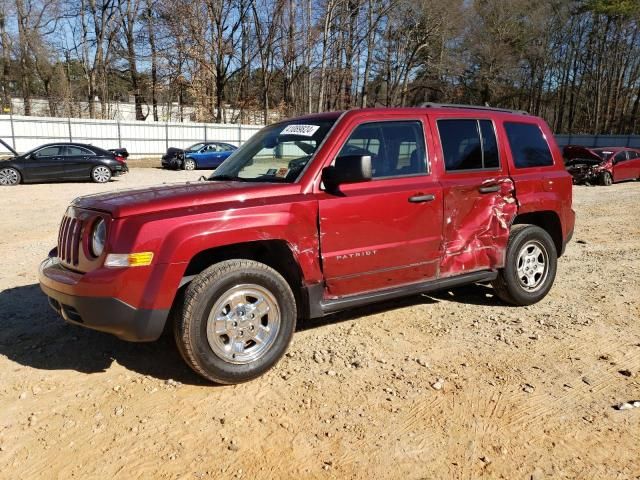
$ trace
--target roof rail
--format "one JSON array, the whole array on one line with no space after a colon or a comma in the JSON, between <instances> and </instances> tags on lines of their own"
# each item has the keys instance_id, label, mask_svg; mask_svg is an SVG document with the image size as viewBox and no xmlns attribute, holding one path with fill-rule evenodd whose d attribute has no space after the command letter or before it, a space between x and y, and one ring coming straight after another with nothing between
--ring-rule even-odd
<instances>
[{"instance_id":1,"label":"roof rail","mask_svg":"<svg viewBox=\"0 0 640 480\"><path fill-rule=\"evenodd\" d=\"M485 110L494 111L524 115L528 115L528 112L523 110L515 110L503 108L495 107L474 105L458 104L437 103L429 102L425 102L420 105L420 107L433 108L455 108L470 109Z\"/></svg>"}]
</instances>

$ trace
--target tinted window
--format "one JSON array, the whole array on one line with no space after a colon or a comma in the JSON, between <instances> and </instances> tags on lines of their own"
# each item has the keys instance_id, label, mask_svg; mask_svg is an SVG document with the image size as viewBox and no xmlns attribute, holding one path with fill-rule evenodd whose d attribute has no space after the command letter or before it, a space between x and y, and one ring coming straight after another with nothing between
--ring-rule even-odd
<instances>
[{"instance_id":1,"label":"tinted window","mask_svg":"<svg viewBox=\"0 0 640 480\"><path fill-rule=\"evenodd\" d=\"M627 159L627 153L624 151L622 151L615 155L614 160L616 162L621 162Z\"/></svg>"},{"instance_id":2,"label":"tinted window","mask_svg":"<svg viewBox=\"0 0 640 480\"><path fill-rule=\"evenodd\" d=\"M497 141L493 124L490 120L480 120L479 122L483 147L483 168L499 168L499 158Z\"/></svg>"},{"instance_id":3,"label":"tinted window","mask_svg":"<svg viewBox=\"0 0 640 480\"><path fill-rule=\"evenodd\" d=\"M538 125L532 124L505 122L505 128L516 168L522 168L546 166L553 165L553 159L548 145Z\"/></svg>"},{"instance_id":4,"label":"tinted window","mask_svg":"<svg viewBox=\"0 0 640 480\"><path fill-rule=\"evenodd\" d=\"M94 155L94 153L87 149L79 147L73 146L67 146L64 154L67 156L81 156Z\"/></svg>"},{"instance_id":5,"label":"tinted window","mask_svg":"<svg viewBox=\"0 0 640 480\"><path fill-rule=\"evenodd\" d=\"M60 155L60 151L62 147L56 146L52 146L50 147L46 147L36 152L35 155L37 157L45 157L56 156Z\"/></svg>"},{"instance_id":6,"label":"tinted window","mask_svg":"<svg viewBox=\"0 0 640 480\"><path fill-rule=\"evenodd\" d=\"M452 119L437 121L444 157L446 170L451 171L481 169L491 169L499 167L499 159L497 141L492 122L489 120Z\"/></svg>"},{"instance_id":7,"label":"tinted window","mask_svg":"<svg viewBox=\"0 0 640 480\"><path fill-rule=\"evenodd\" d=\"M640 158L640 153L639 153L635 151L628 151L628 159L635 159Z\"/></svg>"},{"instance_id":8,"label":"tinted window","mask_svg":"<svg viewBox=\"0 0 640 480\"><path fill-rule=\"evenodd\" d=\"M427 174L425 144L422 123L415 121L400 121L396 122L383 122L362 124L355 129L341 150L338 156L363 155L368 155L372 156L373 177L378 178L422 174Z\"/></svg>"}]
</instances>

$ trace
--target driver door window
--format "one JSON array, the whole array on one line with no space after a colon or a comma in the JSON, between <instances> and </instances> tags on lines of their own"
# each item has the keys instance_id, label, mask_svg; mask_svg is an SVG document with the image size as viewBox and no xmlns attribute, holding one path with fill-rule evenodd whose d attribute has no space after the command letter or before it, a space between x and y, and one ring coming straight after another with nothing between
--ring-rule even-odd
<instances>
[{"instance_id":1,"label":"driver door window","mask_svg":"<svg viewBox=\"0 0 640 480\"><path fill-rule=\"evenodd\" d=\"M371 156L372 162L373 178L384 178L427 174L426 161L426 151L422 123L417 121L392 121L362 124L355 129L339 153L338 157L351 156Z\"/></svg>"},{"instance_id":2,"label":"driver door window","mask_svg":"<svg viewBox=\"0 0 640 480\"><path fill-rule=\"evenodd\" d=\"M34 155L35 157L39 159L58 156L61 154L60 149L61 151L61 147L57 146L50 146L37 151Z\"/></svg>"}]
</instances>

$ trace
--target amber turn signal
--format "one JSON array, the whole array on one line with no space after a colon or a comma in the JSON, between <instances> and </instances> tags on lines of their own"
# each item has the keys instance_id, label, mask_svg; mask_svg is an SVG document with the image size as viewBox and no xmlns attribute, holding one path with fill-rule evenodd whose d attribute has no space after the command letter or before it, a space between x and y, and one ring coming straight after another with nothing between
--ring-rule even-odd
<instances>
[{"instance_id":1,"label":"amber turn signal","mask_svg":"<svg viewBox=\"0 0 640 480\"><path fill-rule=\"evenodd\" d=\"M138 253L122 254L107 254L104 265L107 267L125 267L146 266L150 265L153 259L153 252L136 252Z\"/></svg>"}]
</instances>

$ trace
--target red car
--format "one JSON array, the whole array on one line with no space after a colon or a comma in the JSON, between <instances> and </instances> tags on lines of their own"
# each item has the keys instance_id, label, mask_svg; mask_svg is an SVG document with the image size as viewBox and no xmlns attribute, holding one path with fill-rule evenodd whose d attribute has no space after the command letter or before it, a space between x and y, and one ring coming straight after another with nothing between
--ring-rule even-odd
<instances>
[{"instance_id":1,"label":"red car","mask_svg":"<svg viewBox=\"0 0 640 480\"><path fill-rule=\"evenodd\" d=\"M69 323L107 332L129 341L157 340L170 317L181 356L197 373L214 382L232 384L253 379L270 369L286 351L298 321L380 301L476 282L491 282L498 298L515 305L528 305L544 299L555 279L557 260L573 234L572 185L551 131L542 119L521 113L484 108L456 108L441 105L422 108L365 109L307 116L267 126L251 138L206 181L87 196L76 199L63 216L57 245L40 267L40 285L53 307Z\"/></svg>"},{"instance_id":2,"label":"red car","mask_svg":"<svg viewBox=\"0 0 640 480\"><path fill-rule=\"evenodd\" d=\"M563 151L567 169L574 179L574 184L599 184L607 186L622 181L640 179L640 150L623 147L607 147L589 148L571 145L565 147Z\"/></svg>"}]
</instances>

